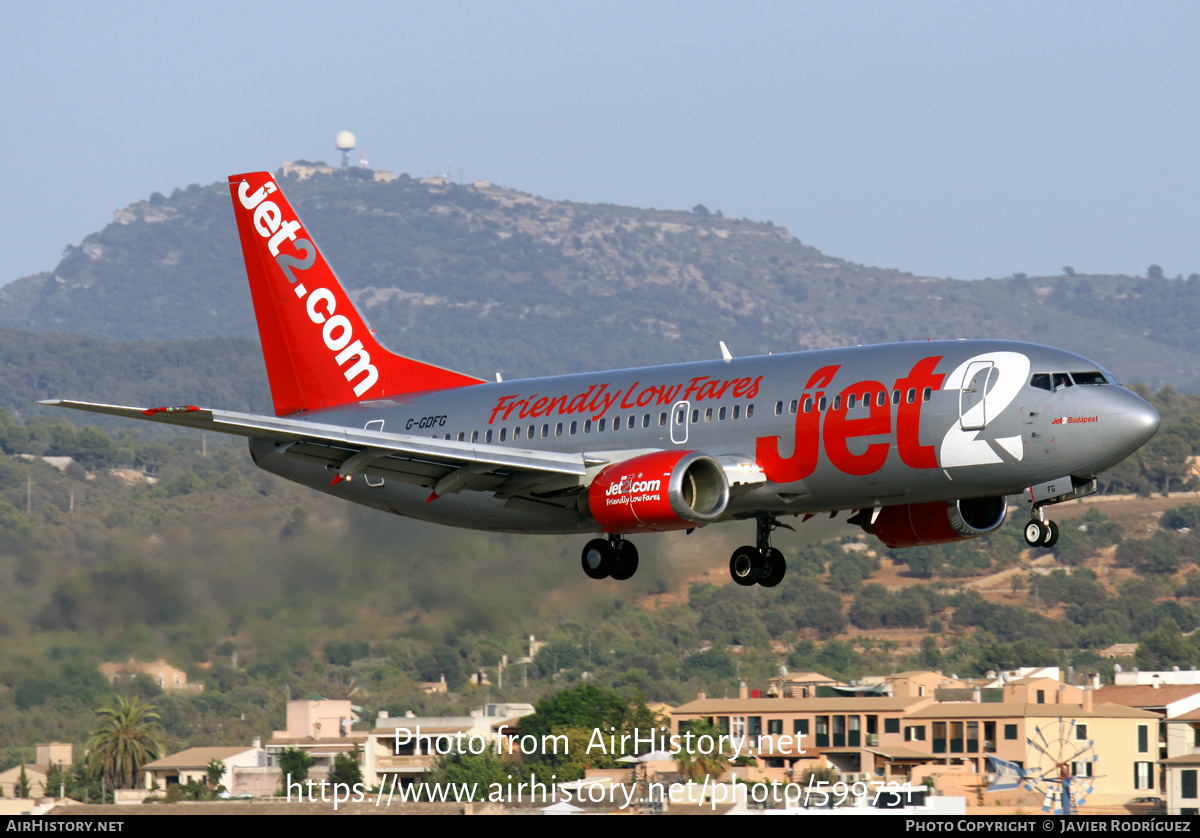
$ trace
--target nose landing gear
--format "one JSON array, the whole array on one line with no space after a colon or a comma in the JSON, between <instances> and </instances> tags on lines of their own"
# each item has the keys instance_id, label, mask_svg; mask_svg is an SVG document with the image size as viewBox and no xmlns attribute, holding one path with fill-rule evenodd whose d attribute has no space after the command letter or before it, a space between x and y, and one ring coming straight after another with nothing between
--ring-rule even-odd
<instances>
[{"instance_id":1,"label":"nose landing gear","mask_svg":"<svg viewBox=\"0 0 1200 838\"><path fill-rule=\"evenodd\" d=\"M617 534L610 534L608 539L593 539L586 544L581 554L581 565L586 575L593 579L602 579L610 577L622 581L631 578L635 573L639 564L638 552L635 546Z\"/></svg>"},{"instance_id":2,"label":"nose landing gear","mask_svg":"<svg viewBox=\"0 0 1200 838\"><path fill-rule=\"evenodd\" d=\"M1059 527L1054 521L1046 519L1043 508L1039 505L1035 505L1033 509L1034 517L1026 525L1024 531L1025 540L1030 547L1047 549L1051 548L1056 544L1059 537Z\"/></svg>"},{"instance_id":3,"label":"nose landing gear","mask_svg":"<svg viewBox=\"0 0 1200 838\"><path fill-rule=\"evenodd\" d=\"M773 516L762 515L757 518L756 546L743 546L734 551L730 561L730 574L736 584L743 586L751 586L755 584L765 587L774 587L782 581L786 572L786 563L782 552L770 546L770 532L779 527L794 529L786 524L780 524Z\"/></svg>"}]
</instances>

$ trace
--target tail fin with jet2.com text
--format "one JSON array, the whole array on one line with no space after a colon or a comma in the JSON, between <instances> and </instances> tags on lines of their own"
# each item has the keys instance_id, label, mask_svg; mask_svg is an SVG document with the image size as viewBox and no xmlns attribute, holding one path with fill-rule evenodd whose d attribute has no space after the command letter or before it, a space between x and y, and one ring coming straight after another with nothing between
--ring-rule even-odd
<instances>
[{"instance_id":1,"label":"tail fin with jet2.com text","mask_svg":"<svg viewBox=\"0 0 1200 838\"><path fill-rule=\"evenodd\" d=\"M229 184L276 414L281 416L365 400L425 391L449 389L482 383L479 379L395 354L380 345L269 172L258 172L229 176Z\"/></svg>"}]
</instances>

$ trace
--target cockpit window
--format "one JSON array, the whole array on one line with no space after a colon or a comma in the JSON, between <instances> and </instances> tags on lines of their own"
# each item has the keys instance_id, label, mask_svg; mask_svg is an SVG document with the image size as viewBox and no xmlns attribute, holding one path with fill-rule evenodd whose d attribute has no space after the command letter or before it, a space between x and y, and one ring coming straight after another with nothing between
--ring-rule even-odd
<instances>
[{"instance_id":1,"label":"cockpit window","mask_svg":"<svg viewBox=\"0 0 1200 838\"><path fill-rule=\"evenodd\" d=\"M1071 375L1076 385L1103 385L1111 383L1103 373L1096 371L1091 371L1087 372L1073 372Z\"/></svg>"},{"instance_id":2,"label":"cockpit window","mask_svg":"<svg viewBox=\"0 0 1200 838\"><path fill-rule=\"evenodd\" d=\"M1030 383L1030 386L1048 391L1052 390L1050 378L1050 374L1046 373L1037 373L1032 376Z\"/></svg>"},{"instance_id":3,"label":"cockpit window","mask_svg":"<svg viewBox=\"0 0 1200 838\"><path fill-rule=\"evenodd\" d=\"M1053 381L1053 389L1056 391L1062 390L1072 386L1071 377L1065 373L1054 373L1052 377Z\"/></svg>"}]
</instances>

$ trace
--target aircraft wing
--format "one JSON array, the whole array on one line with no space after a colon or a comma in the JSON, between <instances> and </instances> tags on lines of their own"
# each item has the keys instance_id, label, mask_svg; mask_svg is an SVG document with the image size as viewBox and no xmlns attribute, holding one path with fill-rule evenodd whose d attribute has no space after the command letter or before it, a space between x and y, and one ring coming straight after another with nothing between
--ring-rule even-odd
<instances>
[{"instance_id":1,"label":"aircraft wing","mask_svg":"<svg viewBox=\"0 0 1200 838\"><path fill-rule=\"evenodd\" d=\"M514 494L569 491L582 485L589 466L601 465L606 461L578 454L527 450L325 424L301 420L187 406L144 408L62 400L43 400L43 404L276 442L288 446L287 454L338 469L333 483L362 471L380 478L391 478L432 488L436 496L467 489L489 490Z\"/></svg>"}]
</instances>

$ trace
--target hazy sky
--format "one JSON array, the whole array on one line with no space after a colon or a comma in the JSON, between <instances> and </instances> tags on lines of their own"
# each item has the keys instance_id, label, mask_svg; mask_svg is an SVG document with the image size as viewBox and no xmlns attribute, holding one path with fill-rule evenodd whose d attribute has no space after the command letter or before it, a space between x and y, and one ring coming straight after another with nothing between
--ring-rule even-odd
<instances>
[{"instance_id":1,"label":"hazy sky","mask_svg":"<svg viewBox=\"0 0 1200 838\"><path fill-rule=\"evenodd\" d=\"M553 198L663 208L689 208L699 202L731 216L773 221L832 256L934 276L977 277L1076 271L1142 273L1154 261L1170 275L1200 272L1200 3L681 2L155 3L0 2L0 282L54 267L64 248L111 221L114 210L158 192L300 158L337 160L332 138L341 128L354 131L372 166L424 177L439 167Z\"/></svg>"}]
</instances>

